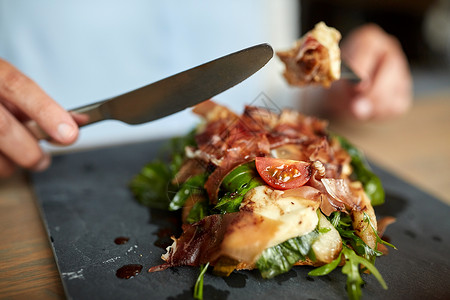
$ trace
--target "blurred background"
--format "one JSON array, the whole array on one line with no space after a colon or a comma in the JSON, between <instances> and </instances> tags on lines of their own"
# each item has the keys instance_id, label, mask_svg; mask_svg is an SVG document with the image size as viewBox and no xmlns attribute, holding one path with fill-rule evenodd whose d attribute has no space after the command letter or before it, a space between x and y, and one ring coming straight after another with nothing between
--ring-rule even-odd
<instances>
[{"instance_id":1,"label":"blurred background","mask_svg":"<svg viewBox=\"0 0 450 300\"><path fill-rule=\"evenodd\" d=\"M142 0L116 1L96 0L65 1L45 0L34 1L18 0L12 1L0 0L0 56L13 64L34 80L65 108L69 109L115 96L232 52L261 43L270 43L275 50L288 49L294 41L320 21L336 28L344 35L351 29L368 22L374 22L399 39L408 57L414 77L414 91L417 98L424 99L427 93L449 89L450 77L450 0L423 1L419 0L362 1L354 0L286 0L172 1L146 1ZM51 151L72 150L161 138L185 133L199 121L188 110L148 124L133 127L116 121L107 121L92 125L82 130L79 141L73 146L62 149L45 145ZM245 105L266 97L281 106L294 106L292 101L298 101L298 90L287 86L282 77L283 65L275 57L265 67L243 83L215 97L218 102L240 113Z\"/></svg>"},{"instance_id":2,"label":"blurred background","mask_svg":"<svg viewBox=\"0 0 450 300\"><path fill-rule=\"evenodd\" d=\"M413 75L415 96L419 99L424 99L423 95L440 90L449 90L450 80L450 0L394 0L386 1L368 0L364 1L352 0L301 0L300 19L301 33L305 32L319 21L324 21L330 26L338 28L343 37L352 29L363 24L371 22L378 24L387 32L398 38L409 61Z\"/></svg>"},{"instance_id":3,"label":"blurred background","mask_svg":"<svg viewBox=\"0 0 450 300\"><path fill-rule=\"evenodd\" d=\"M34 1L20 0L14 1L0 0L0 56L10 62L38 83L44 90L64 107L70 109L121 94L214 59L256 44L269 43L275 48L290 46L298 34L298 2L287 0L276 1L264 0L200 1L94 0L66 1L44 0ZM63 151L168 137L186 133L200 120L188 110L148 124L132 126L115 121L103 121L83 129L76 144L70 147L57 148L46 145L51 151ZM219 95L216 100L240 112L245 104L250 103L263 92L270 94L273 86L285 84L277 69L277 61L273 59L265 68L239 85Z\"/></svg>"}]
</instances>

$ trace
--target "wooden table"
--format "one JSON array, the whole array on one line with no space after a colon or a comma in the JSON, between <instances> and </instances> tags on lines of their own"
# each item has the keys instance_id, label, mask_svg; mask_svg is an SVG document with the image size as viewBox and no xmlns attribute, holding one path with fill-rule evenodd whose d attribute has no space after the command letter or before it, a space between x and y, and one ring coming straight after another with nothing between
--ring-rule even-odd
<instances>
[{"instance_id":1,"label":"wooden table","mask_svg":"<svg viewBox=\"0 0 450 300\"><path fill-rule=\"evenodd\" d=\"M410 111L402 117L388 121L363 123L345 122L334 123L330 127L335 131L341 133L365 152L370 159L391 172L449 204L450 204L450 90L446 93L431 95L424 99L417 99Z\"/></svg>"},{"instance_id":2,"label":"wooden table","mask_svg":"<svg viewBox=\"0 0 450 300\"><path fill-rule=\"evenodd\" d=\"M409 113L402 117L394 120L381 122L357 123L347 121L330 124L333 130L344 135L363 150L374 162L450 204L450 92L441 94L431 95L425 99L418 99ZM0 299L60 299L65 297L54 259L32 190L23 172L17 172L14 177L0 182Z\"/></svg>"}]
</instances>

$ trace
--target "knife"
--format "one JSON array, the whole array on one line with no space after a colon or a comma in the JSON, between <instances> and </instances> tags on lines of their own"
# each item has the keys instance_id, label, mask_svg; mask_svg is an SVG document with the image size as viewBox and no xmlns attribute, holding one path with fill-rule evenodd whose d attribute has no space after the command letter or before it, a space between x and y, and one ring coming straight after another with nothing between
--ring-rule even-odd
<instances>
[{"instance_id":1,"label":"knife","mask_svg":"<svg viewBox=\"0 0 450 300\"><path fill-rule=\"evenodd\" d=\"M238 51L203 64L153 83L121 95L71 110L75 114L81 114L87 121L78 126L83 126L104 120L111 119L119 120L132 125L146 123L175 113L204 101L234 86L249 77L265 65L273 57L273 48L267 44L261 44ZM36 122L32 121L25 125L37 139L50 139L49 135L38 126Z\"/></svg>"}]
</instances>

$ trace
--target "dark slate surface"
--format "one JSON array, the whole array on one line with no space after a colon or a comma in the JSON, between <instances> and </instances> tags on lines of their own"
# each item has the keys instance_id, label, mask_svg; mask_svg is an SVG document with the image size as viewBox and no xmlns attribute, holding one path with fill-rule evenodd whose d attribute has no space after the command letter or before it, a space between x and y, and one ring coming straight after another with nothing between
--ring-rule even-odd
<instances>
[{"instance_id":1,"label":"dark slate surface","mask_svg":"<svg viewBox=\"0 0 450 300\"><path fill-rule=\"evenodd\" d=\"M155 157L163 142L159 141L70 154L55 157L52 167L46 172L32 175L32 180L52 244L68 299L190 299L199 268L180 267L154 273L146 273L147 268L161 263L160 255L165 252L161 247L162 239L176 226L173 221L176 216L141 206L133 198L127 187L128 182L144 165ZM377 209L378 216L387 215L396 216L397 222L389 227L386 234L399 250L391 250L389 255L377 259L376 265L389 286L389 290L383 290L373 276L363 276L367 283L363 289L363 299L450 299L450 207L425 193L378 168L373 168L383 181L387 194L386 204ZM311 267L297 267L287 273L270 280L262 280L257 271L245 271L235 272L228 278L220 278L208 273L205 277L205 299L346 299L345 283L346 277L338 270L327 276L310 278L307 274ZM117 269L128 264L140 264L145 267L140 274L130 279L121 279L116 276ZM121 245L114 244L114 239L120 236L130 237L129 243Z\"/></svg>"}]
</instances>

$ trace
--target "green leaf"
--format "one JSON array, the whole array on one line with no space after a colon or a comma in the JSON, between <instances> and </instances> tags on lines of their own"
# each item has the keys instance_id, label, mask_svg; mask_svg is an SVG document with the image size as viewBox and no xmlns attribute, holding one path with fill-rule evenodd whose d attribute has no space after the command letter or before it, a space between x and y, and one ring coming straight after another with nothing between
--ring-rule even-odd
<instances>
[{"instance_id":1,"label":"green leaf","mask_svg":"<svg viewBox=\"0 0 450 300\"><path fill-rule=\"evenodd\" d=\"M130 183L129 187L136 198L141 204L155 208L164 209L168 209L170 200L167 192L171 182L172 174L167 164L161 161L154 161L144 166L139 174L134 177Z\"/></svg>"},{"instance_id":2,"label":"green leaf","mask_svg":"<svg viewBox=\"0 0 450 300\"><path fill-rule=\"evenodd\" d=\"M340 254L339 258L329 264L311 271L309 275L323 275L327 274L337 267L340 261L340 257L343 253L345 257L345 262L341 272L347 275L347 291L349 299L360 299L362 295L361 286L364 282L361 277L361 272L363 271L360 266L361 265L371 273L380 283L383 288L387 290L387 286L381 275L375 267L374 265L375 257L382 255L382 253L373 249L364 243L362 239L356 235L352 225L351 217L347 214L339 212L334 212L329 216L329 220L331 223L338 231L341 236L343 243L343 249ZM377 237L377 242L383 242L378 236L369 216L364 213L364 221L368 222Z\"/></svg>"},{"instance_id":3,"label":"green leaf","mask_svg":"<svg viewBox=\"0 0 450 300\"><path fill-rule=\"evenodd\" d=\"M375 277L383 288L384 289L388 289L388 288L386 283L379 272L376 268L371 262L364 258L359 256L351 249L347 247L343 247L343 252L347 259L351 260L364 266L369 270L371 274L375 276Z\"/></svg>"},{"instance_id":4,"label":"green leaf","mask_svg":"<svg viewBox=\"0 0 450 300\"><path fill-rule=\"evenodd\" d=\"M223 195L219 200L217 204L214 209L219 211L221 213L228 213L240 211L239 210L240 205L246 193L252 189L263 184L263 181L259 178L252 178L247 183L242 185L241 188L233 192L228 192Z\"/></svg>"},{"instance_id":5,"label":"green leaf","mask_svg":"<svg viewBox=\"0 0 450 300\"><path fill-rule=\"evenodd\" d=\"M203 298L203 285L204 275L206 272L209 266L209 262L205 265L200 266L200 273L197 279L194 287L194 291L193 295L194 299L202 300Z\"/></svg>"},{"instance_id":6,"label":"green leaf","mask_svg":"<svg viewBox=\"0 0 450 300\"><path fill-rule=\"evenodd\" d=\"M310 276L321 276L329 274L332 271L338 266L341 261L342 251L341 252L337 258L331 262L327 264L320 267L314 269L307 274Z\"/></svg>"},{"instance_id":7,"label":"green leaf","mask_svg":"<svg viewBox=\"0 0 450 300\"><path fill-rule=\"evenodd\" d=\"M316 229L305 235L293 238L286 241L275 246L265 249L257 261L256 265L260 272L263 278L270 278L289 271L295 263L301 260L305 260L309 252L314 241L318 238L319 234L318 230Z\"/></svg>"},{"instance_id":8,"label":"green leaf","mask_svg":"<svg viewBox=\"0 0 450 300\"><path fill-rule=\"evenodd\" d=\"M173 198L169 205L169 209L173 211L182 208L189 197L194 194L201 195L205 193L204 185L208 174L200 174L195 176L191 177L183 183Z\"/></svg>"},{"instance_id":9,"label":"green leaf","mask_svg":"<svg viewBox=\"0 0 450 300\"><path fill-rule=\"evenodd\" d=\"M171 183L173 178L180 168L185 158L185 147L191 145L195 145L195 129L188 134L186 136L174 138L163 148L163 153L165 154L169 153L169 157L157 159L145 165L137 175L130 181L129 186L137 201L144 205L155 208L168 210L173 195L169 191L177 190L177 187ZM168 158L171 162L165 162Z\"/></svg>"},{"instance_id":10,"label":"green leaf","mask_svg":"<svg viewBox=\"0 0 450 300\"><path fill-rule=\"evenodd\" d=\"M356 235L352 225L351 216L344 213L339 212L335 212L330 215L329 219L332 224L338 231L343 241L343 249L341 254L344 254L346 260L345 264L342 268L342 272L347 275L347 291L349 299L360 299L362 294L361 290L361 286L364 282L361 277L361 270L360 265L362 265L373 274L385 290L387 287L381 275L375 267L374 265L375 257L382 255L382 253L373 249L364 243L362 239ZM374 228L367 213L365 216L366 222ZM324 269L333 267L331 266L324 266ZM325 272L327 270L319 270L321 271ZM347 246L349 244L351 248Z\"/></svg>"},{"instance_id":11,"label":"green leaf","mask_svg":"<svg viewBox=\"0 0 450 300\"><path fill-rule=\"evenodd\" d=\"M192 129L187 135L179 137L172 138L164 151L165 153L169 153L171 154L169 166L172 172L173 176L178 172L180 168L186 157L185 154L185 148L188 146L196 146L195 135L197 129Z\"/></svg>"},{"instance_id":12,"label":"green leaf","mask_svg":"<svg viewBox=\"0 0 450 300\"><path fill-rule=\"evenodd\" d=\"M372 222L368 214L364 212L364 221L368 223L373 231L375 235L376 239L376 242L393 248L396 250L398 249L392 244L385 241L380 238L377 231L372 223Z\"/></svg>"},{"instance_id":13,"label":"green leaf","mask_svg":"<svg viewBox=\"0 0 450 300\"><path fill-rule=\"evenodd\" d=\"M224 179L221 185L221 190L226 192L219 200L214 209L222 213L226 213L237 212L245 194L250 190L260 185L264 184L257 172L255 166L254 161L246 163L239 166L229 173Z\"/></svg>"},{"instance_id":14,"label":"green leaf","mask_svg":"<svg viewBox=\"0 0 450 300\"><path fill-rule=\"evenodd\" d=\"M330 228L322 227L323 228L319 228L318 231L320 234L324 234L330 231L331 230Z\"/></svg>"},{"instance_id":15,"label":"green leaf","mask_svg":"<svg viewBox=\"0 0 450 300\"><path fill-rule=\"evenodd\" d=\"M360 237L356 235L352 225L351 217L347 214L339 212L334 212L330 217L330 221L339 233L345 245L346 244L350 244L357 254L362 256L369 260L374 262L376 256L382 256L382 253L372 248L365 243Z\"/></svg>"},{"instance_id":16,"label":"green leaf","mask_svg":"<svg viewBox=\"0 0 450 300\"><path fill-rule=\"evenodd\" d=\"M360 299L362 295L361 286L364 282L361 277L359 263L354 260L355 257L359 257L353 252L344 246L343 252L346 258L346 262L342 269L342 273L347 274L347 284L346 282L348 296L350 300L356 299ZM354 256L350 255L354 254Z\"/></svg>"},{"instance_id":17,"label":"green leaf","mask_svg":"<svg viewBox=\"0 0 450 300\"><path fill-rule=\"evenodd\" d=\"M309 272L308 275L313 276L320 276L328 274L332 271L338 266L341 261L342 254L344 254L345 259L345 263L342 269L342 273L347 275L347 291L349 299L360 299L362 295L361 286L364 282L361 276L361 270L360 265L362 265L374 275L384 289L387 289L387 285L381 275L372 262L358 255L355 251L344 244L343 249L338 257L330 263L326 265L317 268Z\"/></svg>"},{"instance_id":18,"label":"green leaf","mask_svg":"<svg viewBox=\"0 0 450 300\"><path fill-rule=\"evenodd\" d=\"M252 179L258 176L256 172L255 161L250 162L246 163L240 165L231 171L223 180L221 184L221 188L226 191L233 192L240 189L245 185Z\"/></svg>"},{"instance_id":19,"label":"green leaf","mask_svg":"<svg viewBox=\"0 0 450 300\"><path fill-rule=\"evenodd\" d=\"M387 285L379 272L373 264L368 260L364 258L359 256L350 248L344 245L344 247L342 251L346 259L345 265L342 268L342 273L347 274L347 292L350 299L360 299L362 295L361 286L364 282L361 277L360 271L360 265L362 265L370 271L375 277L383 288L383 289L387 289Z\"/></svg>"},{"instance_id":20,"label":"green leaf","mask_svg":"<svg viewBox=\"0 0 450 300\"><path fill-rule=\"evenodd\" d=\"M351 158L351 163L353 170L354 175L358 181L362 183L365 191L370 200L373 206L379 205L384 203L385 199L385 193L381 181L378 176L371 171L366 159L362 152L354 146L347 140L343 137L335 134L330 135L336 139L340 142L341 147L347 151Z\"/></svg>"},{"instance_id":21,"label":"green leaf","mask_svg":"<svg viewBox=\"0 0 450 300\"><path fill-rule=\"evenodd\" d=\"M196 202L189 212L188 217L187 215L186 221L187 223L192 224L197 222L204 218L205 216L209 215L209 207L207 201L199 201L201 202Z\"/></svg>"}]
</instances>

